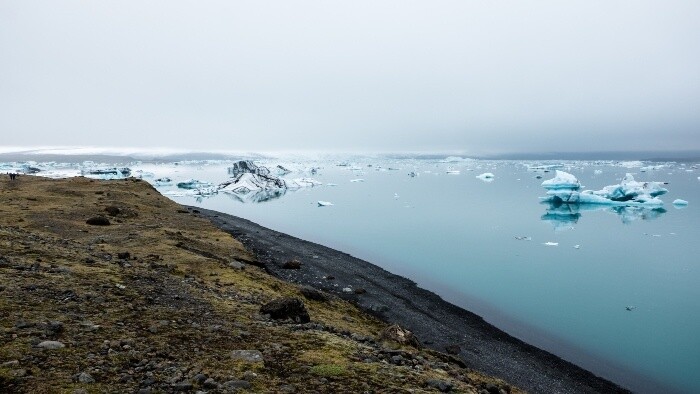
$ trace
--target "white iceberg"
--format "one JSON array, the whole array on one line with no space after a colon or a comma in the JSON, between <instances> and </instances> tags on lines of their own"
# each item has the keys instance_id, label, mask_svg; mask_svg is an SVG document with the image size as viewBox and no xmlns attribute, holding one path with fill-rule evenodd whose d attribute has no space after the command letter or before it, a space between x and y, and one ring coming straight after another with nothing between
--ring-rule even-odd
<instances>
[{"instance_id":1,"label":"white iceberg","mask_svg":"<svg viewBox=\"0 0 700 394\"><path fill-rule=\"evenodd\" d=\"M197 180L195 179L190 179L177 183L177 187L183 189L191 189L189 190L195 189L208 188L213 186L211 183Z\"/></svg>"},{"instance_id":2,"label":"white iceberg","mask_svg":"<svg viewBox=\"0 0 700 394\"><path fill-rule=\"evenodd\" d=\"M665 182L639 182L629 173L624 177L620 184L607 186L597 191L589 190L579 191L580 185L576 177L571 174L557 170L555 177L542 183L543 188L548 189L547 196L542 200L557 204L593 204L627 206L643 205L648 206L662 206L664 202L657 197L668 192L663 186Z\"/></svg>"},{"instance_id":3,"label":"white iceberg","mask_svg":"<svg viewBox=\"0 0 700 394\"><path fill-rule=\"evenodd\" d=\"M489 172L485 172L487 173L483 173L477 176L476 177L476 178L489 182L493 180L494 178L494 174Z\"/></svg>"},{"instance_id":4,"label":"white iceberg","mask_svg":"<svg viewBox=\"0 0 700 394\"><path fill-rule=\"evenodd\" d=\"M157 186L169 186L173 184L173 182L171 178L167 177L164 177L160 178L153 180L153 184Z\"/></svg>"},{"instance_id":5,"label":"white iceberg","mask_svg":"<svg viewBox=\"0 0 700 394\"><path fill-rule=\"evenodd\" d=\"M286 190L287 186L285 181L276 177L251 173L247 172L248 173L242 173L228 181L219 185L219 191L229 193L243 194L254 193L262 191L266 191L282 189Z\"/></svg>"},{"instance_id":6,"label":"white iceberg","mask_svg":"<svg viewBox=\"0 0 700 394\"><path fill-rule=\"evenodd\" d=\"M546 189L551 190L565 189L568 190L577 190L581 187L580 183L575 176L569 173L560 170L556 170L555 177L551 179L543 181L541 185Z\"/></svg>"},{"instance_id":7,"label":"white iceberg","mask_svg":"<svg viewBox=\"0 0 700 394\"><path fill-rule=\"evenodd\" d=\"M329 206L333 206L334 204L330 202L326 201L317 201L318 206L320 207Z\"/></svg>"},{"instance_id":8,"label":"white iceberg","mask_svg":"<svg viewBox=\"0 0 700 394\"><path fill-rule=\"evenodd\" d=\"M680 199L677 199L672 202L672 204L675 206L686 206L689 204L688 201Z\"/></svg>"}]
</instances>

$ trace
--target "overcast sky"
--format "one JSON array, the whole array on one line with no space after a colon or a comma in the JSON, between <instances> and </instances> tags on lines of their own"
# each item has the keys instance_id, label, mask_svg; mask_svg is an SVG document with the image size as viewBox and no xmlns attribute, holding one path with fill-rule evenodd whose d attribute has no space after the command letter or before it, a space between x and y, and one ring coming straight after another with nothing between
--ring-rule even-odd
<instances>
[{"instance_id":1,"label":"overcast sky","mask_svg":"<svg viewBox=\"0 0 700 394\"><path fill-rule=\"evenodd\" d=\"M645 150L700 149L700 1L594 1L319 1L58 1L0 0L0 146L79 145L241 150L281 150L462 151L476 154L518 151Z\"/></svg>"}]
</instances>

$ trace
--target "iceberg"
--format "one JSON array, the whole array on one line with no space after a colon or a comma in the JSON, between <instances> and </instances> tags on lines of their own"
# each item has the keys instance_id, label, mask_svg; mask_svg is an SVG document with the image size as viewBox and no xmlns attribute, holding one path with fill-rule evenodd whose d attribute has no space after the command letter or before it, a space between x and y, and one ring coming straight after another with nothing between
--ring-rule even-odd
<instances>
[{"instance_id":1,"label":"iceberg","mask_svg":"<svg viewBox=\"0 0 700 394\"><path fill-rule=\"evenodd\" d=\"M223 192L240 194L244 194L274 190L286 190L287 186L285 181L279 178L273 176L257 174L248 172L246 173L242 173L228 181L219 185L219 190Z\"/></svg>"},{"instance_id":2,"label":"iceberg","mask_svg":"<svg viewBox=\"0 0 700 394\"><path fill-rule=\"evenodd\" d=\"M644 205L649 206L662 206L664 202L657 197L668 192L663 186L665 182L639 182L635 180L632 174L628 173L623 179L620 184L607 186L597 191L589 190L579 191L581 185L574 175L558 170L554 178L545 181L541 184L547 190L547 197L541 198L546 202L570 204L590 204L626 206Z\"/></svg>"},{"instance_id":3,"label":"iceberg","mask_svg":"<svg viewBox=\"0 0 700 394\"><path fill-rule=\"evenodd\" d=\"M81 175L89 178L104 179L108 180L111 179L119 179L129 177L131 174L131 169L126 167L113 167L109 168L81 168Z\"/></svg>"},{"instance_id":4,"label":"iceberg","mask_svg":"<svg viewBox=\"0 0 700 394\"><path fill-rule=\"evenodd\" d=\"M173 183L172 179L168 177L163 177L161 178L160 178L153 180L153 184L156 186L171 186Z\"/></svg>"},{"instance_id":5,"label":"iceberg","mask_svg":"<svg viewBox=\"0 0 700 394\"><path fill-rule=\"evenodd\" d=\"M483 181L489 182L493 180L494 178L494 174L489 172L485 172L487 173L483 173L475 177L482 180Z\"/></svg>"},{"instance_id":6,"label":"iceberg","mask_svg":"<svg viewBox=\"0 0 700 394\"><path fill-rule=\"evenodd\" d=\"M177 187L183 189L187 189L192 190L196 189L209 188L213 186L211 183L207 182L200 181L195 179L189 179L184 181L177 183Z\"/></svg>"},{"instance_id":7,"label":"iceberg","mask_svg":"<svg viewBox=\"0 0 700 394\"><path fill-rule=\"evenodd\" d=\"M561 189L566 190L577 190L581 187L580 183L575 176L569 173L560 170L556 170L555 177L551 179L543 181L541 185L546 189L551 190L557 190Z\"/></svg>"},{"instance_id":8,"label":"iceberg","mask_svg":"<svg viewBox=\"0 0 700 394\"><path fill-rule=\"evenodd\" d=\"M319 207L329 206L333 206L334 204L330 202L326 201L318 201L317 203Z\"/></svg>"},{"instance_id":9,"label":"iceberg","mask_svg":"<svg viewBox=\"0 0 700 394\"><path fill-rule=\"evenodd\" d=\"M672 202L672 204L675 206L686 206L689 204L688 201L680 199L677 199Z\"/></svg>"},{"instance_id":10,"label":"iceberg","mask_svg":"<svg viewBox=\"0 0 700 394\"><path fill-rule=\"evenodd\" d=\"M256 165L253 161L249 160L240 160L240 161L233 163L233 165L227 169L228 172L233 178L245 173L249 173L264 176L270 175L270 171L267 167L261 166ZM280 166L278 167L285 168Z\"/></svg>"}]
</instances>

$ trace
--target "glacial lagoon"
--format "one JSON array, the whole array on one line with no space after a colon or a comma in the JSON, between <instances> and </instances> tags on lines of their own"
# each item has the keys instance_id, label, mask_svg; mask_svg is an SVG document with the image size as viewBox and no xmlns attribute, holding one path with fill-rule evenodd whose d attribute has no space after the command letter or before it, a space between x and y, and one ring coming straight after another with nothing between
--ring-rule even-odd
<instances>
[{"instance_id":1,"label":"glacial lagoon","mask_svg":"<svg viewBox=\"0 0 700 394\"><path fill-rule=\"evenodd\" d=\"M700 392L700 257L700 169L692 163L651 163L568 161L544 162L419 159L394 159L382 157L354 157L340 160L266 159L255 162L273 168L280 163L293 171L285 179L310 177L322 185L245 197L222 192L205 197L188 195L175 184L192 178L216 185L229 179L227 169L232 162L128 163L133 175L143 175L147 181L169 176L173 182L157 188L180 203L222 211L301 238L339 249L409 278L453 303L478 314L504 331L638 392ZM540 184L554 175L553 167L532 169L544 163L575 175L585 188L595 190L618 183L629 172L639 181L665 181L668 193L659 197L665 204L657 207L636 207L593 205L561 206L540 202L546 191ZM77 175L73 166L50 170L53 176ZM685 206L671 204L677 198L690 202Z\"/></svg>"}]
</instances>

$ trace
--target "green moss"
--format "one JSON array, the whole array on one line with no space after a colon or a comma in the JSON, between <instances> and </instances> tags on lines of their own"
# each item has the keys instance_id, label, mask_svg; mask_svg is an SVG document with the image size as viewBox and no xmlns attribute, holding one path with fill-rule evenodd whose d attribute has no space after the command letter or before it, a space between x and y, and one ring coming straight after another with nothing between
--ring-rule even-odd
<instances>
[{"instance_id":1,"label":"green moss","mask_svg":"<svg viewBox=\"0 0 700 394\"><path fill-rule=\"evenodd\" d=\"M310 373L320 376L325 377L338 376L346 374L346 369L344 366L335 364L322 364L314 366L310 369Z\"/></svg>"}]
</instances>

